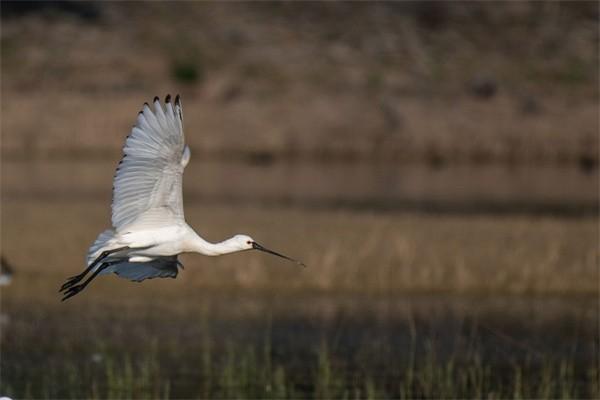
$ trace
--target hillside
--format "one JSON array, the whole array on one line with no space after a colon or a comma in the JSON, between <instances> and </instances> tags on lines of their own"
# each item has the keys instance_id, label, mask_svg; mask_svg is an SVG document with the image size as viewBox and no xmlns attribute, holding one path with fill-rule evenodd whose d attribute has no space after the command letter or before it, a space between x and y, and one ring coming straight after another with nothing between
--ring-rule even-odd
<instances>
[{"instance_id":1,"label":"hillside","mask_svg":"<svg viewBox=\"0 0 600 400\"><path fill-rule=\"evenodd\" d=\"M265 160L281 158L316 159L381 159L438 164L457 162L544 163L577 163L588 169L598 162L598 3L418 3L259 3L41 3L2 3L2 156L9 158L38 157L103 157L118 151L140 105L154 96L180 92L184 101L187 139L195 153L210 157L238 157Z\"/></svg>"}]
</instances>

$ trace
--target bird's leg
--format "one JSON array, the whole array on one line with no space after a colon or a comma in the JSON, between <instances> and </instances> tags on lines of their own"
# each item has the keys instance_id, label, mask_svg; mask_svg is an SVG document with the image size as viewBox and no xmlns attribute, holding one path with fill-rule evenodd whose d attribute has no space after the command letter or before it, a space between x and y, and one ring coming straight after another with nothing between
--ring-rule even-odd
<instances>
[{"instance_id":1,"label":"bird's leg","mask_svg":"<svg viewBox=\"0 0 600 400\"><path fill-rule=\"evenodd\" d=\"M115 264L122 262L124 260L117 260L115 261L102 263L98 269L82 284L73 286L68 289L64 294L64 296L61 301L64 301L69 298L77 294L83 290L100 272L109 267Z\"/></svg>"},{"instance_id":2,"label":"bird's leg","mask_svg":"<svg viewBox=\"0 0 600 400\"><path fill-rule=\"evenodd\" d=\"M80 274L71 277L67 279L67 281L63 284L59 290L61 292L71 287L82 280L100 261L104 259L109 255L116 252L124 250L130 248L127 246L118 248L104 251Z\"/></svg>"},{"instance_id":3,"label":"bird's leg","mask_svg":"<svg viewBox=\"0 0 600 400\"><path fill-rule=\"evenodd\" d=\"M109 255L123 250L129 249L129 246L124 246L117 248L103 251L92 263L90 266L92 268Z\"/></svg>"},{"instance_id":4,"label":"bird's leg","mask_svg":"<svg viewBox=\"0 0 600 400\"><path fill-rule=\"evenodd\" d=\"M64 291L65 290L74 285L83 279L86 275L93 268L91 264L83 271L83 272L77 275L67 278L67 280L61 287L59 291L60 292Z\"/></svg>"}]
</instances>

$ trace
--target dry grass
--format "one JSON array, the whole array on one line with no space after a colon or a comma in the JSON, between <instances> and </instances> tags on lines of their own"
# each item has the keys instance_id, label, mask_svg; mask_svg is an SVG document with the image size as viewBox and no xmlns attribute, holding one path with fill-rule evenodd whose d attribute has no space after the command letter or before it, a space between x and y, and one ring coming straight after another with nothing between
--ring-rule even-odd
<instances>
[{"instance_id":1,"label":"dry grass","mask_svg":"<svg viewBox=\"0 0 600 400\"><path fill-rule=\"evenodd\" d=\"M141 104L156 95L181 92L185 101L187 138L196 154L229 155L268 154L275 157L362 159L450 162L598 163L597 21L590 17L594 5L529 2L496 6L472 3L422 6L397 4L283 5L275 7L237 3L225 5L190 3L173 7L156 3L142 9L133 5L112 3L101 7L101 24L72 18L34 14L2 21L2 60L2 155L14 157L103 154L119 149ZM171 72L173 62L197 65L197 82L181 82ZM480 78L493 80L498 94L486 100L472 94L469 88ZM437 28L428 25L430 16L442 18Z\"/></svg>"},{"instance_id":2,"label":"dry grass","mask_svg":"<svg viewBox=\"0 0 600 400\"><path fill-rule=\"evenodd\" d=\"M518 216L455 216L307 211L299 209L186 204L187 220L212 241L239 232L248 232L268 246L304 260L310 266L304 269L257 252L212 259L193 254L182 257L186 268L176 280L159 279L137 284L111 276L98 278L87 290L64 304L56 290L65 278L81 270L85 250L100 229L107 225L109 211L104 198L80 202L63 196L57 200L28 198L2 201L2 252L16 267L14 283L2 291L2 376L0 390L14 398L426 398L596 398L598 393L597 325L598 235L597 218L586 219Z\"/></svg>"},{"instance_id":3,"label":"dry grass","mask_svg":"<svg viewBox=\"0 0 600 400\"><path fill-rule=\"evenodd\" d=\"M309 290L329 292L343 291L371 293L430 292L444 291L457 293L598 294L598 219L570 219L518 216L497 217L483 216L472 217L334 212L311 212L289 209L267 209L247 207L220 207L195 204L186 206L187 219L202 235L214 241L245 231L262 243L304 261L310 267L299 269L280 260L256 253L240 254L214 259L193 255L183 256L183 262L187 267L178 279L197 287L293 290ZM109 221L107 205L92 202L78 203L25 201L4 201L2 208L2 252L25 274L40 272L57 283L82 269L85 250ZM132 284L120 282L116 285L124 289ZM116 278L103 278L113 284ZM173 289L182 284L174 282Z\"/></svg>"},{"instance_id":4,"label":"dry grass","mask_svg":"<svg viewBox=\"0 0 600 400\"><path fill-rule=\"evenodd\" d=\"M207 97L187 97L184 92L187 140L195 153L215 157L244 157L264 154L276 158L341 159L369 159L440 163L453 162L579 163L582 158L597 160L597 103L585 103L575 109L568 108L562 99L548 99L547 113L542 116L525 118L512 108L511 99L503 96L485 103L463 98L455 101L450 109L445 102L423 102L412 99L402 100L403 128L398 133L386 126L385 117L377 107L367 106L360 100L346 99L333 95L316 100L309 94L295 97L288 104L275 97L266 104L253 98L241 100L229 108ZM99 96L82 93L58 92L47 96L33 97L28 93L3 93L10 101L2 102L2 155L9 158L89 156L101 157L119 151L141 105L155 95L174 91L171 86L149 92L118 93Z\"/></svg>"}]
</instances>

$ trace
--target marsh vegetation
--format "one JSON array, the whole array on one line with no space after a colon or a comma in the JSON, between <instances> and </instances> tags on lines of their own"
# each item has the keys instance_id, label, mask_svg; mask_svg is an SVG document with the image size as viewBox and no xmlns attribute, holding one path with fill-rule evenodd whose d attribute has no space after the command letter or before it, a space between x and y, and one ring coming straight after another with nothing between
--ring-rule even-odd
<instances>
[{"instance_id":1,"label":"marsh vegetation","mask_svg":"<svg viewBox=\"0 0 600 400\"><path fill-rule=\"evenodd\" d=\"M78 271L85 247L109 216L103 198L74 201L22 198L3 202L3 249L20 268L12 286L2 290L2 392L15 397L52 398L258 398L414 398L481 397L490 398L594 398L598 396L597 219L587 217L507 216L307 210L303 208L186 204L187 219L214 240L232 233L231 228L249 232L269 245L302 258L310 266L303 270L256 253L240 254L217 259L184 256L185 268L176 280L151 280L139 285L110 276L98 280L77 298L60 304L57 289L63 278Z\"/></svg>"}]
</instances>

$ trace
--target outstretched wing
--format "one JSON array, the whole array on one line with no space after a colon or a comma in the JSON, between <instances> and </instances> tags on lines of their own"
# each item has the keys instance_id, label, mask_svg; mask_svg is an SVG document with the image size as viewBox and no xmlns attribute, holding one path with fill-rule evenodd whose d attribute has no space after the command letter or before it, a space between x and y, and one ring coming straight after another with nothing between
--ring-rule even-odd
<instances>
[{"instance_id":1,"label":"outstretched wing","mask_svg":"<svg viewBox=\"0 0 600 400\"><path fill-rule=\"evenodd\" d=\"M176 256L170 256L168 257L158 257L152 261L140 263L124 261L120 263L112 265L102 272L101 274L107 274L113 272L122 278L137 282L140 282L146 279L171 277L175 279L178 273L178 269L181 265Z\"/></svg>"},{"instance_id":2,"label":"outstretched wing","mask_svg":"<svg viewBox=\"0 0 600 400\"><path fill-rule=\"evenodd\" d=\"M154 223L174 222L183 219L182 188L182 177L183 171L189 160L189 148L184 144L182 109L178 95L173 105L169 95L165 100L164 109L157 96L154 100L154 112L146 102L138 115L136 123L127 139L123 150L124 155L117 169L114 179L112 209L112 225L118 231L133 223L149 219Z\"/></svg>"}]
</instances>

